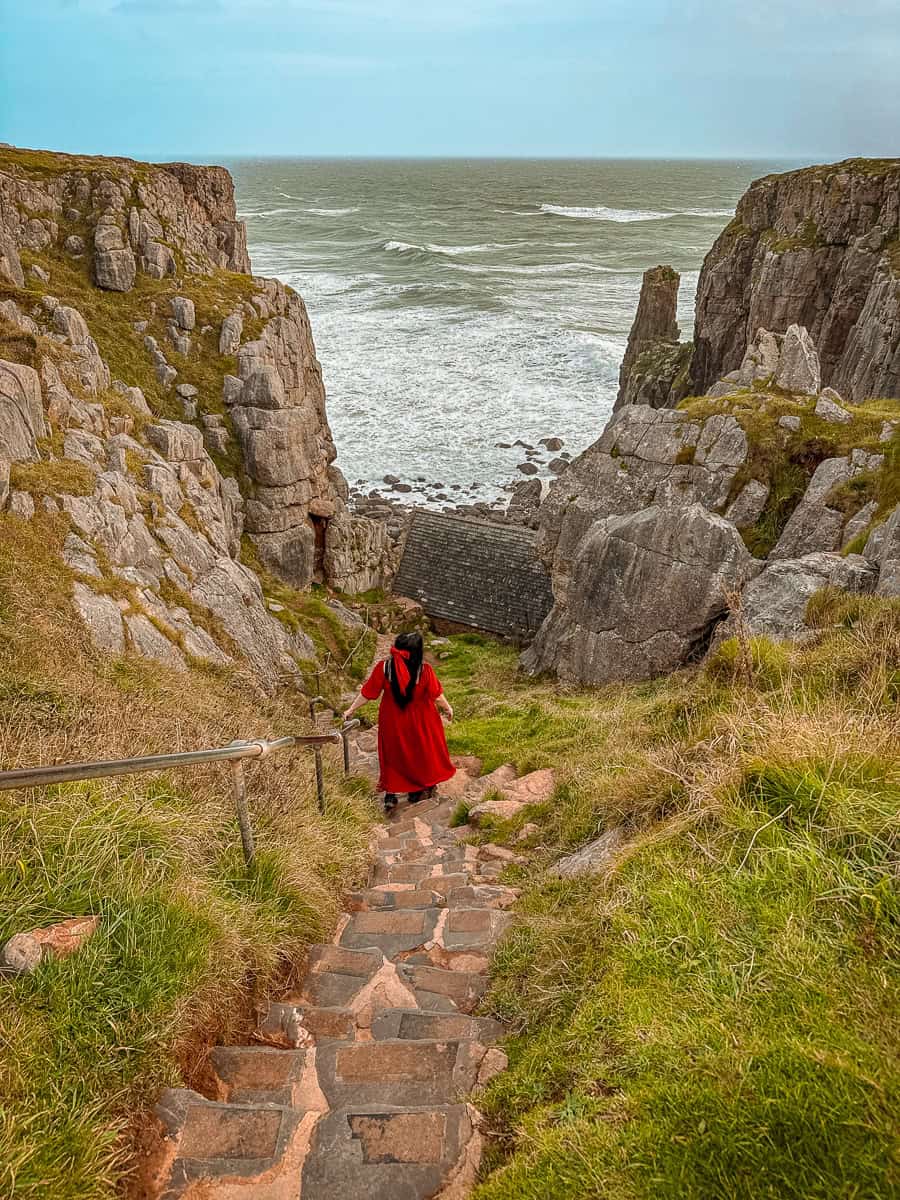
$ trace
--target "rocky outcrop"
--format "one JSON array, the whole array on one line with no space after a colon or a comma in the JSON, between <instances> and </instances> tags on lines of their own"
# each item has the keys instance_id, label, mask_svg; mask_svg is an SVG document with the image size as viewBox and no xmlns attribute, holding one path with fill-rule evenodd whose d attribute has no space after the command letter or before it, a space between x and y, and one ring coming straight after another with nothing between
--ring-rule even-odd
<instances>
[{"instance_id":1,"label":"rocky outcrop","mask_svg":"<svg viewBox=\"0 0 900 1200\"><path fill-rule=\"evenodd\" d=\"M719 237L703 264L698 287L691 373L694 393L699 394L740 366L748 342L760 327L780 334L796 323L806 328L818 348L822 381L850 399L900 394L900 301L898 297L898 224L900 220L900 160L855 160L766 177L754 183L738 204L735 218Z\"/></svg>"},{"instance_id":2,"label":"rocky outcrop","mask_svg":"<svg viewBox=\"0 0 900 1200\"><path fill-rule=\"evenodd\" d=\"M697 503L684 508L653 506L631 515L596 522L577 549L565 598L558 601L522 660L524 670L534 673L553 668L562 680L598 684L618 680L647 678L677 668L707 649L716 621L728 610L728 594L741 588L754 571L753 562L735 527Z\"/></svg>"},{"instance_id":3,"label":"rocky outcrop","mask_svg":"<svg viewBox=\"0 0 900 1200\"><path fill-rule=\"evenodd\" d=\"M350 514L326 414L324 389L305 306L299 296L278 281L250 277L243 225L236 220L231 179L226 170L173 164L158 167L116 159L85 159L6 152L0 176L0 264L3 274L2 314L5 347L26 359L0 365L0 457L6 505L25 520L38 511L65 511L73 527L66 551L76 609L98 647L117 654L128 648L181 670L192 657L223 665L243 656L267 685L298 673L297 661L315 658L311 642L269 613L258 577L240 561L242 534L250 535L263 566L300 589L316 580L349 592L384 585L393 552L383 526ZM113 379L105 347L112 346L125 379ZM30 272L29 291L23 289L22 256ZM162 282L147 290L142 275ZM70 283L74 254L79 283ZM77 487L66 478L78 466ZM63 255L68 275L56 271Z\"/></svg>"},{"instance_id":4,"label":"rocky outcrop","mask_svg":"<svg viewBox=\"0 0 900 1200\"><path fill-rule=\"evenodd\" d=\"M660 266L644 272L638 307L620 370L619 390L613 411L630 404L645 404L654 408L673 407L689 393L689 368L692 351L691 344L679 344L680 331L677 322L677 303L680 275L670 267Z\"/></svg>"},{"instance_id":5,"label":"rocky outcrop","mask_svg":"<svg viewBox=\"0 0 900 1200\"><path fill-rule=\"evenodd\" d=\"M878 471L884 463L884 455L870 454L862 450L854 450L849 456L829 458L818 466L803 497L791 515L783 532L771 554L772 559L794 558L819 550L830 551L838 549L842 545L846 514L828 503L830 496L839 488L861 473Z\"/></svg>"},{"instance_id":6,"label":"rocky outcrop","mask_svg":"<svg viewBox=\"0 0 900 1200\"><path fill-rule=\"evenodd\" d=\"M865 556L837 554L857 546L884 513L885 497L893 494L892 463L896 461L897 423L884 419L891 403L850 411L832 388L817 393L820 377L818 352L805 328L793 326L783 335L761 329L745 351L739 368L701 397L676 410L629 404L616 411L600 438L553 484L539 512L539 552L551 573L554 605L521 663L528 672L551 670L567 681L589 683L645 678L693 660L714 635L717 642L739 627L729 622L713 630L740 593L750 632L788 638L807 636L806 607L811 594L825 586L890 595L900 586L900 553L893 516L869 536ZM759 557L750 560L738 531ZM710 550L706 560L696 547Z\"/></svg>"}]
</instances>

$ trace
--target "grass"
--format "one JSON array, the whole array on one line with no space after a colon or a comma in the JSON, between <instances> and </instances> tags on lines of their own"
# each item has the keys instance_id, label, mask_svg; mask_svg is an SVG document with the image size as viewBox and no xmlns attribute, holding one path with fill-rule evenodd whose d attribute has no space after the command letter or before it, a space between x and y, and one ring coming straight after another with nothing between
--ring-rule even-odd
<instances>
[{"instance_id":1,"label":"grass","mask_svg":"<svg viewBox=\"0 0 900 1200\"><path fill-rule=\"evenodd\" d=\"M506 870L522 890L517 924L497 951L486 1009L508 1022L510 1067L479 1101L492 1136L474 1200L588 1200L605 1194L635 1198L889 1198L900 1188L898 1168L900 913L896 888L900 799L900 602L825 593L810 605L817 638L804 648L755 639L745 650L727 641L704 667L641 684L574 693L517 676L513 651L473 636L455 637L440 673L458 715L450 732L454 750L530 768L551 765L559 775L554 801L496 825L491 837L511 843L525 821L541 827L529 865ZM614 826L625 826L629 839L612 868L597 876L563 882L545 871L558 857Z\"/></svg>"},{"instance_id":2,"label":"grass","mask_svg":"<svg viewBox=\"0 0 900 1200\"><path fill-rule=\"evenodd\" d=\"M0 794L0 943L15 932L90 913L102 916L100 931L73 958L44 964L32 977L0 981L0 1194L13 1200L105 1200L128 1191L150 1108L163 1085L201 1081L209 1044L245 1038L253 1023L253 1004L290 982L308 942L329 936L344 888L357 879L365 863L372 810L367 791L340 776L337 753L326 755L326 813L318 813L311 755L287 751L248 768L249 803L259 851L255 868L248 873L241 855L227 769L212 768ZM0 518L0 760L6 768L31 763L117 757L225 744L236 738L303 732L306 709L297 693L264 696L241 670L193 669L185 676L133 656L117 659L95 655L71 607L69 574L58 559L66 518L41 514L32 522Z\"/></svg>"}]
</instances>

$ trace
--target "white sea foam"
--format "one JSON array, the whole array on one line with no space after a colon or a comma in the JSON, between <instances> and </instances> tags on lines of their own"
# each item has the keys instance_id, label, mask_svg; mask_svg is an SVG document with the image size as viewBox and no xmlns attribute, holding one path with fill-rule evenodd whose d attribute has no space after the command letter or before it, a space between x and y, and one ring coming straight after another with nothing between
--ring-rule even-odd
<instances>
[{"instance_id":1,"label":"white sea foam","mask_svg":"<svg viewBox=\"0 0 900 1200\"><path fill-rule=\"evenodd\" d=\"M350 207L346 208L308 208L301 211L310 215L327 216L340 216L349 215L360 211L359 207Z\"/></svg>"},{"instance_id":2,"label":"white sea foam","mask_svg":"<svg viewBox=\"0 0 900 1200\"><path fill-rule=\"evenodd\" d=\"M281 207L281 208L258 210L246 210L238 211L236 215L239 219L243 219L265 217L295 213L297 209Z\"/></svg>"},{"instance_id":3,"label":"white sea foam","mask_svg":"<svg viewBox=\"0 0 900 1200\"><path fill-rule=\"evenodd\" d=\"M588 207L551 205L545 203L540 206L540 210L543 214L586 220L630 223L647 221L666 220L684 216L711 217L733 216L733 209L686 209L674 211L666 211L635 209L618 209L604 206Z\"/></svg>"}]
</instances>

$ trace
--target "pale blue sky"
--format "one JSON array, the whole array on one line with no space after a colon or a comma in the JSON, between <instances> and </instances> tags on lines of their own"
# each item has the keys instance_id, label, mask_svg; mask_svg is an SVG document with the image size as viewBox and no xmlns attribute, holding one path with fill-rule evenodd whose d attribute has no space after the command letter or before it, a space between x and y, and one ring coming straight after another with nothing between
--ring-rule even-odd
<instances>
[{"instance_id":1,"label":"pale blue sky","mask_svg":"<svg viewBox=\"0 0 900 1200\"><path fill-rule=\"evenodd\" d=\"M67 151L209 158L237 155L461 155L684 156L825 158L900 154L900 0L450 0L0 0L0 140Z\"/></svg>"}]
</instances>

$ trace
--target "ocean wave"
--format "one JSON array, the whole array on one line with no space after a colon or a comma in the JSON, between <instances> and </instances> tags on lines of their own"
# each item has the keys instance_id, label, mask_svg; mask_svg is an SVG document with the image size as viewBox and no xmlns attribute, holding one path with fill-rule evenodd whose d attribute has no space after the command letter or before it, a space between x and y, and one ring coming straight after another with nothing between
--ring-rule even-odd
<instances>
[{"instance_id":1,"label":"ocean wave","mask_svg":"<svg viewBox=\"0 0 900 1200\"><path fill-rule=\"evenodd\" d=\"M350 207L346 208L309 208L301 210L305 213L313 215L326 216L340 216L349 215L360 211L359 207Z\"/></svg>"},{"instance_id":2,"label":"ocean wave","mask_svg":"<svg viewBox=\"0 0 900 1200\"><path fill-rule=\"evenodd\" d=\"M621 268L583 262L566 262L523 265L454 264L456 270L474 274L504 274L540 276L581 271L589 273L621 275L641 274L639 270L628 268Z\"/></svg>"},{"instance_id":3,"label":"ocean wave","mask_svg":"<svg viewBox=\"0 0 900 1200\"><path fill-rule=\"evenodd\" d=\"M487 253L514 248L529 244L525 241L466 244L451 246L432 243L414 244L396 240L391 240L383 243L382 247L385 251L401 253L419 252L452 257L471 254Z\"/></svg>"},{"instance_id":4,"label":"ocean wave","mask_svg":"<svg viewBox=\"0 0 900 1200\"><path fill-rule=\"evenodd\" d=\"M294 208L286 208L282 207L268 210L248 210L238 211L236 215L240 219L244 219L254 217L265 217L288 214L296 212Z\"/></svg>"},{"instance_id":5,"label":"ocean wave","mask_svg":"<svg viewBox=\"0 0 900 1200\"><path fill-rule=\"evenodd\" d=\"M685 216L708 217L733 216L733 209L693 209L670 211L631 209L620 209L603 206L589 207L552 205L544 203L540 207L540 213L577 219L621 223L631 223L647 221L666 220Z\"/></svg>"}]
</instances>

